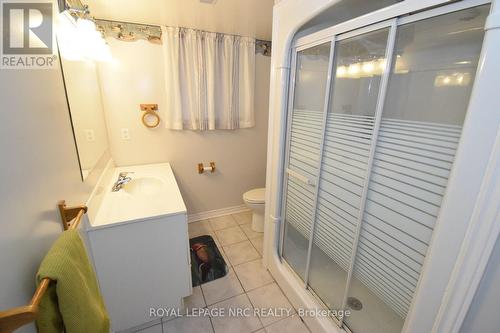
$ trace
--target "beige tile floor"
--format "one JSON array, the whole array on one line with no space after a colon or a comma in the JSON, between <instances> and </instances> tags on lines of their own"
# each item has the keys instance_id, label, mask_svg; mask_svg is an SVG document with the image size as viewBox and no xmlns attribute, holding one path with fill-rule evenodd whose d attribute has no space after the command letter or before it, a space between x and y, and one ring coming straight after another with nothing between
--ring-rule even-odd
<instances>
[{"instance_id":1,"label":"beige tile floor","mask_svg":"<svg viewBox=\"0 0 500 333\"><path fill-rule=\"evenodd\" d=\"M180 317L168 320L164 317L160 323L138 331L142 333L270 333L278 332L295 333L306 333L310 332L298 316L288 300L276 283L271 275L262 265L262 250L263 234L254 232L251 228L251 212L245 212L196 222L189 224L189 234L191 238L202 235L212 235L230 268L229 273L224 277L197 287L193 288L193 294L185 299L185 305L187 309L202 308L213 311L210 316L198 317ZM223 309L227 315L230 309L248 309L247 315L235 316L216 316ZM284 309L281 314L274 316L269 313L270 308ZM255 314L254 309L258 309L260 313Z\"/></svg>"}]
</instances>

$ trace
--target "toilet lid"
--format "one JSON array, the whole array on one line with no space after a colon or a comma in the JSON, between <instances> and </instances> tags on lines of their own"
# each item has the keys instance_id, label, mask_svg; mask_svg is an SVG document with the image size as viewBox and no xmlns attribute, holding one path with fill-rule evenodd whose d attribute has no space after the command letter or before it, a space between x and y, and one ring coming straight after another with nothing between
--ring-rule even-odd
<instances>
[{"instance_id":1,"label":"toilet lid","mask_svg":"<svg viewBox=\"0 0 500 333\"><path fill-rule=\"evenodd\" d=\"M265 188L257 188L244 193L243 198L245 201L255 203L264 203L265 199Z\"/></svg>"}]
</instances>

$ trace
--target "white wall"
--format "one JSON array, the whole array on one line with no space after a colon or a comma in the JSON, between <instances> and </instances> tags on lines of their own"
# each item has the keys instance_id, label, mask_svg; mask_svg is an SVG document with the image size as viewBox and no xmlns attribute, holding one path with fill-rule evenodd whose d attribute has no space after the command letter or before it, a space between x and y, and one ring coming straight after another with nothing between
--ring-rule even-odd
<instances>
[{"instance_id":1,"label":"white wall","mask_svg":"<svg viewBox=\"0 0 500 333\"><path fill-rule=\"evenodd\" d=\"M62 229L56 205L58 200L66 199L68 204L80 204L86 201L97 176L94 172L86 182L82 183L60 69L54 70L2 70L0 72L0 148L1 159L0 176L0 211L2 215L0 222L0 311L16 306L27 304L33 295L35 276L39 263ZM15 332L35 332L33 326Z\"/></svg>"},{"instance_id":2,"label":"white wall","mask_svg":"<svg viewBox=\"0 0 500 333\"><path fill-rule=\"evenodd\" d=\"M256 84L255 97L256 127L249 129L242 129L234 131L217 131L203 132L167 130L162 123L157 129L148 129L141 124L139 103L159 103L160 117L164 111L163 107L167 91L164 82L162 47L145 41L127 43L108 38L114 60L112 64L100 64L99 69L104 108L107 120L109 141L112 156L118 166L163 162L170 162L187 206L189 214L234 206L242 204L242 194L249 189L265 186L265 176L270 58L260 55L256 56ZM197 163L202 162L207 164L214 160L218 169L215 174L197 175ZM130 140L121 139L121 128L129 128Z\"/></svg>"}]
</instances>

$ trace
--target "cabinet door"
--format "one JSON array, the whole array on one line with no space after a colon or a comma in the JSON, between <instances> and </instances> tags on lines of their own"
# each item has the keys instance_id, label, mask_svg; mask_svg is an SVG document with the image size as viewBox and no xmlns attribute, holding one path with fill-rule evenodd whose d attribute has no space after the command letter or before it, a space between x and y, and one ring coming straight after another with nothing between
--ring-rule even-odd
<instances>
[{"instance_id":1,"label":"cabinet door","mask_svg":"<svg viewBox=\"0 0 500 333\"><path fill-rule=\"evenodd\" d=\"M177 308L182 306L183 298L191 294L191 274L188 257L187 218L185 213L155 218L129 223L121 223L111 227L92 230L88 232L92 252L99 284L104 301L111 320L112 330L116 332L136 327L154 320L149 313L149 308Z\"/></svg>"}]
</instances>

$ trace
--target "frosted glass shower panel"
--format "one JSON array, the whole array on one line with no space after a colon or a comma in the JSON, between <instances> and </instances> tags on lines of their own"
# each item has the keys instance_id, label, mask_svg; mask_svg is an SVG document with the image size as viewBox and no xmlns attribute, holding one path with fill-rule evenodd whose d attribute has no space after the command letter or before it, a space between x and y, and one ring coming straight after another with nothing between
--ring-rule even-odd
<instances>
[{"instance_id":1,"label":"frosted glass shower panel","mask_svg":"<svg viewBox=\"0 0 500 333\"><path fill-rule=\"evenodd\" d=\"M300 277L304 278L308 246L313 216L315 189L314 183L317 177L320 152L323 130L324 109L330 56L330 42L304 50L297 52L294 94L291 109L291 114L289 128L289 146L287 168L285 209L284 213L285 223L285 231L283 245L283 256Z\"/></svg>"},{"instance_id":2,"label":"frosted glass shower panel","mask_svg":"<svg viewBox=\"0 0 500 333\"><path fill-rule=\"evenodd\" d=\"M310 264L309 285L331 310L341 309L347 282L347 273L350 266L354 238L361 208L361 198L367 172L369 152L372 144L372 136L374 128L375 112L382 74L385 70L387 41L389 27L338 41L335 45L334 79L331 88L320 176L313 243Z\"/></svg>"},{"instance_id":3,"label":"frosted glass shower panel","mask_svg":"<svg viewBox=\"0 0 500 333\"><path fill-rule=\"evenodd\" d=\"M375 323L381 327L381 332L400 332L412 301L446 188L458 145L482 45L485 21L490 6L480 6L398 26L392 68L380 126L370 178L366 202L347 305L351 306L358 301L365 306L344 321L356 333L374 332L371 328L363 326L363 322L377 318L385 318Z\"/></svg>"}]
</instances>

